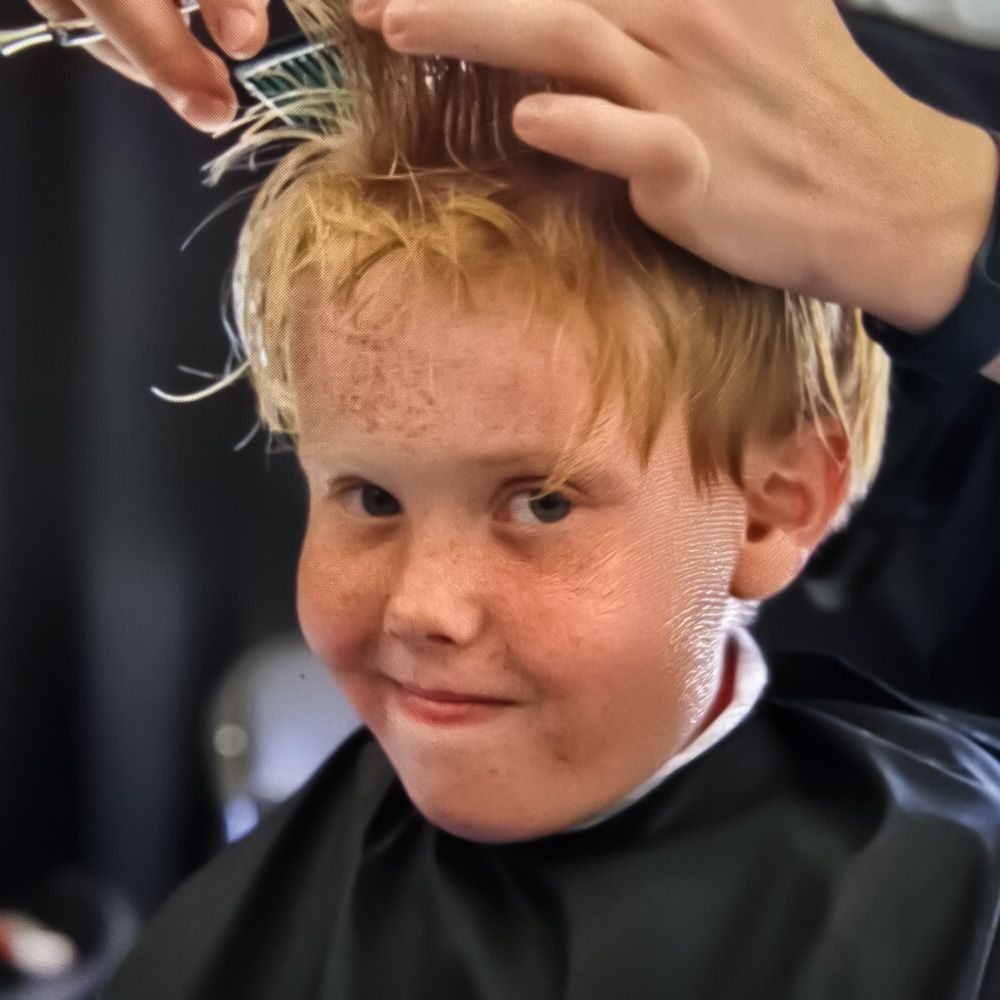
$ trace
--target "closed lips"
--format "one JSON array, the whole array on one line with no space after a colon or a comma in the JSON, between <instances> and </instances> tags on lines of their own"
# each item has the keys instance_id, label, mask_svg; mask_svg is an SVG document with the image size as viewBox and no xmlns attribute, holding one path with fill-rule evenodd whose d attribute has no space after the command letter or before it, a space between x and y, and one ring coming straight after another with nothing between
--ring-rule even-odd
<instances>
[{"instance_id":1,"label":"closed lips","mask_svg":"<svg viewBox=\"0 0 1000 1000\"><path fill-rule=\"evenodd\" d=\"M398 684L405 690L428 700L450 703L477 702L500 703L500 704L513 703L503 699L471 693L459 692L437 689L425 689L406 684Z\"/></svg>"}]
</instances>

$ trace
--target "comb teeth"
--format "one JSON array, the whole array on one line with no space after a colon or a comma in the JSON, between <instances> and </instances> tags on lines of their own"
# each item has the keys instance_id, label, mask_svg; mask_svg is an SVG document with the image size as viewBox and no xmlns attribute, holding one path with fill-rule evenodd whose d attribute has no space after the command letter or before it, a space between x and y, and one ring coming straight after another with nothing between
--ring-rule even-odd
<instances>
[{"instance_id":1,"label":"comb teeth","mask_svg":"<svg viewBox=\"0 0 1000 1000\"><path fill-rule=\"evenodd\" d=\"M342 86L343 81L337 59L328 46L322 43L299 43L281 47L235 68L233 74L250 96L274 110L285 123L292 126L308 126L317 116L287 114L278 101L280 97L300 87L319 88L331 85Z\"/></svg>"}]
</instances>

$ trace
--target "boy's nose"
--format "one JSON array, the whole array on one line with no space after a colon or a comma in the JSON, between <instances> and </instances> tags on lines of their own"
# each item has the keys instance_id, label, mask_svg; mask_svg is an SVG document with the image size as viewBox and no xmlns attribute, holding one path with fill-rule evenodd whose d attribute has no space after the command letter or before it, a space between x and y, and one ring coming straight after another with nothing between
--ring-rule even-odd
<instances>
[{"instance_id":1,"label":"boy's nose","mask_svg":"<svg viewBox=\"0 0 1000 1000\"><path fill-rule=\"evenodd\" d=\"M475 559L483 560L468 548L451 543L444 545L415 546L400 559L397 577L389 582L390 593L386 608L385 629L391 634L410 642L444 642L462 644L471 641L481 626L482 611L479 598L481 574L472 564Z\"/></svg>"}]
</instances>

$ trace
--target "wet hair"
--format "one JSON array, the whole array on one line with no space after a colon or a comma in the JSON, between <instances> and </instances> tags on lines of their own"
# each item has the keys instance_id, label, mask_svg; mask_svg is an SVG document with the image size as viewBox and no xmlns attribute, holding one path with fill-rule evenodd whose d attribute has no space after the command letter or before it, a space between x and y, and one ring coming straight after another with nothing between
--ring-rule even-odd
<instances>
[{"instance_id":1,"label":"wet hair","mask_svg":"<svg viewBox=\"0 0 1000 1000\"><path fill-rule=\"evenodd\" d=\"M850 475L848 496L833 526L845 524L851 506L866 494L881 459L888 405L889 359L864 331L860 310L745 280L708 263L645 226L631 206L627 182L536 150L517 138L510 121L515 103L530 92L573 92L560 81L446 58L397 53L350 17L349 0L289 0L288 7L310 41L326 44L338 68L281 100L281 116L262 102L235 125L243 128L238 142L209 165L209 184L274 143L286 147L253 197L238 243L230 287L241 366L226 382L247 373L257 395L259 417L270 432L298 441L293 315L300 281L315 272L328 296L331 335L350 330L363 277L376 262L412 271L408 292L450 290L453 308L474 309L474 290L501 280L517 280L534 310L557 316L568 306L583 307L592 321L584 348L592 383L591 409L581 437L585 440L612 399L623 405L632 443L644 468L669 403L684 406L692 471L700 489L727 475L742 488L742 457L747 441L779 439L808 424L839 430L846 440ZM573 475L581 441L573 436L542 492L558 490Z\"/></svg>"}]
</instances>

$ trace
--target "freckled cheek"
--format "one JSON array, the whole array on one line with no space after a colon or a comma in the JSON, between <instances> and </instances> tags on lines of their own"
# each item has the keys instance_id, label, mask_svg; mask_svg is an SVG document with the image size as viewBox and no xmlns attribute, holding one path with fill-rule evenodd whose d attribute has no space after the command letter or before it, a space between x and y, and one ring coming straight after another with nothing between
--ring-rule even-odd
<instances>
[{"instance_id":1,"label":"freckled cheek","mask_svg":"<svg viewBox=\"0 0 1000 1000\"><path fill-rule=\"evenodd\" d=\"M533 696L529 715L524 719L533 728L533 734L551 758L563 764L570 763L602 742L608 717L619 697L621 640L601 624L615 616L602 613L608 610L590 604L579 607L575 613L568 607L564 614L547 617L540 627L520 630L516 636L523 656L520 669L530 679Z\"/></svg>"},{"instance_id":2,"label":"freckled cheek","mask_svg":"<svg viewBox=\"0 0 1000 1000\"><path fill-rule=\"evenodd\" d=\"M347 572L318 545L307 538L300 557L297 581L297 614L304 638L311 649L338 678L345 673L352 673L360 669L364 647L378 633L379 600L375 594L358 585L364 574Z\"/></svg>"},{"instance_id":3,"label":"freckled cheek","mask_svg":"<svg viewBox=\"0 0 1000 1000\"><path fill-rule=\"evenodd\" d=\"M532 754L537 753L537 760L546 762L548 766L574 774L582 773L600 754L601 738L596 728L581 715L577 705L575 712L549 703L530 723L535 739Z\"/></svg>"}]
</instances>

